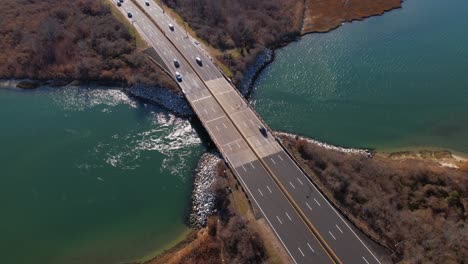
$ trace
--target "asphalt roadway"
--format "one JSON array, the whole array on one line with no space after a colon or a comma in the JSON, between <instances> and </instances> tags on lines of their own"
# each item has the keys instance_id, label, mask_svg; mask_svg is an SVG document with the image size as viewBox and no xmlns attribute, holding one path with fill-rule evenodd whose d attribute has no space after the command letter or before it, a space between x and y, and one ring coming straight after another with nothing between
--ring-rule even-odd
<instances>
[{"instance_id":1,"label":"asphalt roadway","mask_svg":"<svg viewBox=\"0 0 468 264\"><path fill-rule=\"evenodd\" d=\"M342 217L331 205L277 142L269 131L265 138L257 128L265 125L235 89L223 76L202 46L192 38L154 2L150 0L150 5L146 6L144 0L126 0L119 9L126 16L129 11L133 16L130 20L142 36L158 53L171 72L181 72L182 80L179 84L190 104L222 154L232 168L251 199L258 207L289 254L294 263L381 263ZM176 68L172 59L177 59L180 63L180 67ZM199 56L204 64L200 65L194 59ZM169 24L174 25L174 30L169 29Z\"/></svg>"}]
</instances>

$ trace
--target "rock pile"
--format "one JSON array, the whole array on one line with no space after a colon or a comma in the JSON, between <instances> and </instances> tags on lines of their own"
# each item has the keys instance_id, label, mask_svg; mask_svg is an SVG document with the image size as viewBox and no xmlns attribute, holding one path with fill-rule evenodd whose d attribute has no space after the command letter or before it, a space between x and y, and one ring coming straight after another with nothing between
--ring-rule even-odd
<instances>
[{"instance_id":1,"label":"rock pile","mask_svg":"<svg viewBox=\"0 0 468 264\"><path fill-rule=\"evenodd\" d=\"M207 217L213 213L215 196L211 187L215 179L217 173L216 166L221 159L218 154L206 153L201 158L197 166L194 182L194 186L192 196L192 211L189 220L191 226L196 227L203 227L206 225Z\"/></svg>"},{"instance_id":2,"label":"rock pile","mask_svg":"<svg viewBox=\"0 0 468 264\"><path fill-rule=\"evenodd\" d=\"M195 115L194 113L185 97L181 94L178 94L165 88L158 87L132 86L134 87L125 88L124 91L131 96L150 101L158 104L167 109L176 115L186 117Z\"/></svg>"}]
</instances>

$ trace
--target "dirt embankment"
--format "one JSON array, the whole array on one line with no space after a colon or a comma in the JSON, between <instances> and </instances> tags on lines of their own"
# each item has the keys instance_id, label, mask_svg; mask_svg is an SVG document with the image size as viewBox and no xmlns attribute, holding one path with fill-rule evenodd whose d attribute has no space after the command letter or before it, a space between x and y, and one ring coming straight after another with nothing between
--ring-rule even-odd
<instances>
[{"instance_id":1,"label":"dirt embankment","mask_svg":"<svg viewBox=\"0 0 468 264\"><path fill-rule=\"evenodd\" d=\"M396 8L400 8L403 0L305 0L306 5L303 26L301 33L304 34L314 32L327 32L338 27L344 22L349 22L355 20L361 20L370 16L381 15L385 12Z\"/></svg>"},{"instance_id":2,"label":"dirt embankment","mask_svg":"<svg viewBox=\"0 0 468 264\"><path fill-rule=\"evenodd\" d=\"M87 0L65 1L50 0L36 1L11 0L2 2L0 13L0 79L68 80L77 80L85 82L114 83L121 83L129 85L139 84L177 89L175 82L149 61L137 46L137 42L143 46L141 40L128 22L122 15L115 13L108 2L104 0ZM34 85L27 84L24 88L34 88Z\"/></svg>"},{"instance_id":3,"label":"dirt embankment","mask_svg":"<svg viewBox=\"0 0 468 264\"><path fill-rule=\"evenodd\" d=\"M459 169L445 167L433 159L439 158L446 161L451 157L446 153L433 153L423 152L425 159L419 154L414 157L406 155L405 159L399 154L390 158L379 155L371 156L328 149L302 138L283 135L281 137L285 145L320 188L324 194L362 230L378 239L394 251L393 260L400 263L463 263L468 257L468 227L466 222L468 215L468 167L466 162L459 164Z\"/></svg>"}]
</instances>

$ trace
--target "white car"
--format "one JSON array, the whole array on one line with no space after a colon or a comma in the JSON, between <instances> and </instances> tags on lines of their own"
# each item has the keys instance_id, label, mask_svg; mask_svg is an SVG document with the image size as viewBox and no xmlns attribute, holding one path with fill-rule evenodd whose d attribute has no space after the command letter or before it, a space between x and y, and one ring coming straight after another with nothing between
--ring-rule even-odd
<instances>
[{"instance_id":1,"label":"white car","mask_svg":"<svg viewBox=\"0 0 468 264\"><path fill-rule=\"evenodd\" d=\"M172 24L170 24L168 25L170 30L173 31L174 31L174 25Z\"/></svg>"},{"instance_id":2,"label":"white car","mask_svg":"<svg viewBox=\"0 0 468 264\"><path fill-rule=\"evenodd\" d=\"M178 72L176 72L175 75L176 79L178 82L182 82L182 75Z\"/></svg>"}]
</instances>

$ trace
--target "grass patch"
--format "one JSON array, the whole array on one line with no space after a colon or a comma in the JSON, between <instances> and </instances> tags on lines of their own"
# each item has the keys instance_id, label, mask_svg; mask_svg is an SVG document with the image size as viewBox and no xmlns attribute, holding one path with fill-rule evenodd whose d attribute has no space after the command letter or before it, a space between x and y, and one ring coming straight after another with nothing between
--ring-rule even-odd
<instances>
[{"instance_id":1,"label":"grass patch","mask_svg":"<svg viewBox=\"0 0 468 264\"><path fill-rule=\"evenodd\" d=\"M124 14L122 14L118 8L114 3L114 1L110 0L101 0L105 5L110 7L111 12L114 17L127 28L131 36L135 38L137 48L142 49L148 48L148 44L146 42L137 31L130 21L126 18Z\"/></svg>"}]
</instances>

